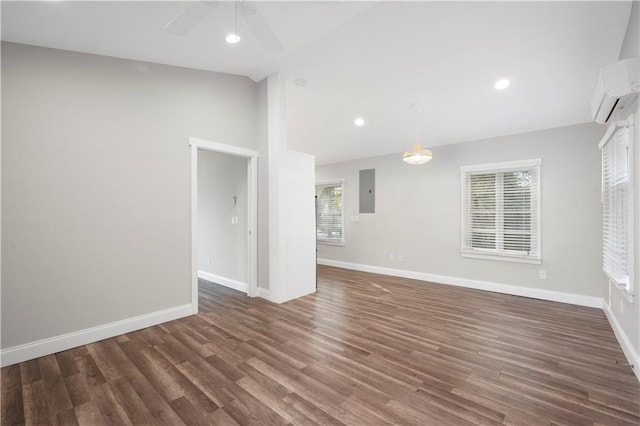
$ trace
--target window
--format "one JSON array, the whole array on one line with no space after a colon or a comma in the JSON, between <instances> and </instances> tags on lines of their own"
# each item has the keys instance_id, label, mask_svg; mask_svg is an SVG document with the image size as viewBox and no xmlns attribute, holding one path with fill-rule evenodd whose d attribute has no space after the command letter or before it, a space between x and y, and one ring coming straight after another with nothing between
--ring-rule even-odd
<instances>
[{"instance_id":1,"label":"window","mask_svg":"<svg viewBox=\"0 0 640 426\"><path fill-rule=\"evenodd\" d=\"M632 162L631 149L632 127L616 128L614 124L607 132L600 145L602 160L602 192L603 214L603 269L610 280L629 293L632 293L632 280L630 279L632 266L632 220L633 216L632 191Z\"/></svg>"},{"instance_id":2,"label":"window","mask_svg":"<svg viewBox=\"0 0 640 426\"><path fill-rule=\"evenodd\" d=\"M522 161L461 167L462 189L462 256L529 263L541 263L540 250L540 159Z\"/></svg>"},{"instance_id":3,"label":"window","mask_svg":"<svg viewBox=\"0 0 640 426\"><path fill-rule=\"evenodd\" d=\"M316 236L318 242L340 244L344 244L343 223L343 206L344 182L337 182L325 183L316 185Z\"/></svg>"}]
</instances>

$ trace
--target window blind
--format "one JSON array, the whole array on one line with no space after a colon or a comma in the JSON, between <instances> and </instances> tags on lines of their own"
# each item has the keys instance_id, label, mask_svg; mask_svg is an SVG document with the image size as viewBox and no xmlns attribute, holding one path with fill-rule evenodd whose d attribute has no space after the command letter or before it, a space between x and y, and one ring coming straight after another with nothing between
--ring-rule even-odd
<instances>
[{"instance_id":1,"label":"window blind","mask_svg":"<svg viewBox=\"0 0 640 426\"><path fill-rule=\"evenodd\" d=\"M540 261L540 194L539 190L540 174L540 159L521 162L514 162L462 167L463 192L462 197L462 254L471 257L502 257L506 260Z\"/></svg>"},{"instance_id":2,"label":"window blind","mask_svg":"<svg viewBox=\"0 0 640 426\"><path fill-rule=\"evenodd\" d=\"M602 192L603 214L603 270L612 281L628 289L630 285L631 245L630 231L631 205L631 167L630 144L631 132L629 127L617 129L601 148L602 162Z\"/></svg>"},{"instance_id":3,"label":"window blind","mask_svg":"<svg viewBox=\"0 0 640 426\"><path fill-rule=\"evenodd\" d=\"M337 183L323 184L316 185L316 235L318 241L335 242L343 242L343 199L344 187L342 182Z\"/></svg>"}]
</instances>

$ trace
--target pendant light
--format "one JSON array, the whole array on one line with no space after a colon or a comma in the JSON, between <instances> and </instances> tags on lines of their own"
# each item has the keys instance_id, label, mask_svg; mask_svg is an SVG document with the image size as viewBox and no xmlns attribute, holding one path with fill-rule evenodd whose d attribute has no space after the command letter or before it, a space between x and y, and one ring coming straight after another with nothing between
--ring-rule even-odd
<instances>
[{"instance_id":1,"label":"pendant light","mask_svg":"<svg viewBox=\"0 0 640 426\"><path fill-rule=\"evenodd\" d=\"M419 141L419 115L422 111L422 107L418 104L413 104L412 109L416 115L416 141L414 145L410 150L405 152L403 156L403 161L409 164L422 164L426 163L432 159L432 152L429 150L421 147Z\"/></svg>"},{"instance_id":2,"label":"pendant light","mask_svg":"<svg viewBox=\"0 0 640 426\"><path fill-rule=\"evenodd\" d=\"M235 44L239 42L240 41L240 37L238 34L237 29L238 7L238 1L235 1L234 4L234 32L233 32L229 34L225 37L225 41L230 44Z\"/></svg>"}]
</instances>

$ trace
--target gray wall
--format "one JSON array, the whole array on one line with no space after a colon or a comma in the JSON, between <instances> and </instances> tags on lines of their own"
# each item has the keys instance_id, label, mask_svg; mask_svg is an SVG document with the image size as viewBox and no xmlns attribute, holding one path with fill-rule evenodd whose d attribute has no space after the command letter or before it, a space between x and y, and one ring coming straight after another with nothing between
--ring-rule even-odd
<instances>
[{"instance_id":1,"label":"gray wall","mask_svg":"<svg viewBox=\"0 0 640 426\"><path fill-rule=\"evenodd\" d=\"M191 235L190 219L190 136L258 150L257 84L242 77L13 44L2 43L2 349L8 347L120 320L190 302Z\"/></svg>"},{"instance_id":2,"label":"gray wall","mask_svg":"<svg viewBox=\"0 0 640 426\"><path fill-rule=\"evenodd\" d=\"M200 149L198 157L198 270L214 274L247 284L248 249L247 180L247 159L226 154ZM232 217L237 218L237 223L232 223Z\"/></svg>"},{"instance_id":3,"label":"gray wall","mask_svg":"<svg viewBox=\"0 0 640 426\"><path fill-rule=\"evenodd\" d=\"M601 297L605 279L601 266L600 155L596 145L605 130L594 123L572 126L433 148L433 161L419 166L404 164L399 154L316 167L316 181L326 181L344 178L346 195L345 206L345 247L319 244L318 253L320 258L506 284ZM537 265L465 258L460 257L461 213L461 197L460 166L525 159L541 158L541 221L542 265ZM349 218L358 214L358 170L376 168L376 214L359 214L359 222L351 222ZM541 268L548 272L548 280L540 280L538 272ZM394 255L393 262L388 259L389 253Z\"/></svg>"}]
</instances>

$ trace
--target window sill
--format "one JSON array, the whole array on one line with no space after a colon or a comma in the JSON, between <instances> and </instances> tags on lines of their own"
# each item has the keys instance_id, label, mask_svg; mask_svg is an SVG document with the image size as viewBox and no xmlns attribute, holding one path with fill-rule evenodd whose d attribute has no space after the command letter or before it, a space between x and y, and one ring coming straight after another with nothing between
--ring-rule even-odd
<instances>
[{"instance_id":1,"label":"window sill","mask_svg":"<svg viewBox=\"0 0 640 426\"><path fill-rule=\"evenodd\" d=\"M474 253L464 252L460 254L462 257L489 260L509 262L519 263L534 264L541 264L541 259L520 257L504 255L487 254L481 253Z\"/></svg>"},{"instance_id":2,"label":"window sill","mask_svg":"<svg viewBox=\"0 0 640 426\"><path fill-rule=\"evenodd\" d=\"M626 289L625 286L617 284L618 283L612 282L610 279L610 285L611 285L617 289L627 301L628 302L633 304L634 302L634 294Z\"/></svg>"},{"instance_id":3,"label":"window sill","mask_svg":"<svg viewBox=\"0 0 640 426\"><path fill-rule=\"evenodd\" d=\"M344 241L340 241L322 240L316 240L317 244L327 245L336 246L345 246L345 242Z\"/></svg>"}]
</instances>

